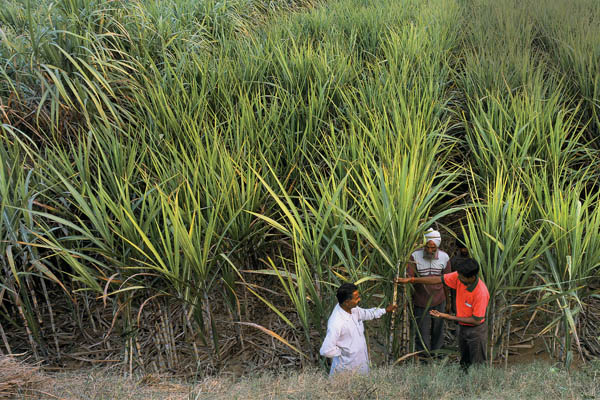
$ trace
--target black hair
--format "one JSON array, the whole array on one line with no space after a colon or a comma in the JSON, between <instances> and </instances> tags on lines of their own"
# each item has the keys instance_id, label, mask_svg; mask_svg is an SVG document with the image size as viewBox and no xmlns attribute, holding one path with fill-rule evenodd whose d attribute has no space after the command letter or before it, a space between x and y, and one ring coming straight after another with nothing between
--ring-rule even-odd
<instances>
[{"instance_id":1,"label":"black hair","mask_svg":"<svg viewBox=\"0 0 600 400\"><path fill-rule=\"evenodd\" d=\"M338 288L336 296L340 305L342 305L346 300L351 299L354 292L358 290L357 286L351 283L344 283Z\"/></svg>"},{"instance_id":2,"label":"black hair","mask_svg":"<svg viewBox=\"0 0 600 400\"><path fill-rule=\"evenodd\" d=\"M461 262L456 266L454 267L456 271L466 278L469 278L475 276L479 273L480 266L474 259L468 258Z\"/></svg>"}]
</instances>

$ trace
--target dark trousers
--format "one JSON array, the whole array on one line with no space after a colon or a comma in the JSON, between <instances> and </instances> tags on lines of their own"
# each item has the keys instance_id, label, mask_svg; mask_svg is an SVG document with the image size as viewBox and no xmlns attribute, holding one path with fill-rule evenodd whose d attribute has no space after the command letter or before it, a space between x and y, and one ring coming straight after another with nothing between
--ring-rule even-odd
<instances>
[{"instance_id":1,"label":"dark trousers","mask_svg":"<svg viewBox=\"0 0 600 400\"><path fill-rule=\"evenodd\" d=\"M483 364L486 360L487 336L487 324L485 321L483 324L476 326L469 326L459 325L458 341L461 358L460 363L462 367L466 369L473 364Z\"/></svg>"},{"instance_id":2,"label":"dark trousers","mask_svg":"<svg viewBox=\"0 0 600 400\"><path fill-rule=\"evenodd\" d=\"M428 314L430 310L437 310L441 312L445 312L445 301L441 303L441 304L427 308L423 308L415 306L413 308L414 315L416 320L415 339L415 351L421 351L427 349L429 352L437 350L442 347L444 340L444 320L441 318L435 318Z\"/></svg>"}]
</instances>

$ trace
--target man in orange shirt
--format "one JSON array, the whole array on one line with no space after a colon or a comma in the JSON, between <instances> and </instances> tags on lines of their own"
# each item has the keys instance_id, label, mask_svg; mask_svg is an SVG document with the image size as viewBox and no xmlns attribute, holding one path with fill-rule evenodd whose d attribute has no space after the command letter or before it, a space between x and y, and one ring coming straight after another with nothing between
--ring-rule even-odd
<instances>
[{"instance_id":1,"label":"man in orange shirt","mask_svg":"<svg viewBox=\"0 0 600 400\"><path fill-rule=\"evenodd\" d=\"M395 282L404 284L409 283L416 283L432 285L442 283L451 288L456 290L456 315L451 315L435 310L430 311L431 316L459 322L459 331L458 338L461 357L460 363L465 369L474 364L480 364L486 362L487 332L487 325L484 320L489 300L489 292L484 282L478 278L479 266L474 259L466 259L454 267L456 272L437 276L398 278Z\"/></svg>"}]
</instances>

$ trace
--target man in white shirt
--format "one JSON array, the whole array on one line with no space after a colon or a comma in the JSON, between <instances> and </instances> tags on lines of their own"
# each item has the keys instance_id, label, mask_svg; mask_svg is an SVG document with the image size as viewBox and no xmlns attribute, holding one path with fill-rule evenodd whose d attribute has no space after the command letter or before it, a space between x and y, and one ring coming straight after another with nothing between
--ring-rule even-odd
<instances>
[{"instance_id":1,"label":"man in white shirt","mask_svg":"<svg viewBox=\"0 0 600 400\"><path fill-rule=\"evenodd\" d=\"M330 375L344 371L352 371L364 374L369 373L369 360L364 330L363 321L379 318L387 312L391 312L396 309L397 305L388 305L385 309L379 308L364 309L357 306L361 299L357 287L349 282L341 285L336 294L338 302L329 318L326 337L320 349L320 355L333 359L330 371Z\"/></svg>"}]
</instances>

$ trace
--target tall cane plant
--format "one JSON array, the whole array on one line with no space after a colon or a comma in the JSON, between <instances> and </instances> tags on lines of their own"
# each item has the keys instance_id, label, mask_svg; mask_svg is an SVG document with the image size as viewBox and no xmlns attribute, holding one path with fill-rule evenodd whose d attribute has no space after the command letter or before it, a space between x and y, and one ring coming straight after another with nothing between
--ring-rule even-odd
<instances>
[{"instance_id":1,"label":"tall cane plant","mask_svg":"<svg viewBox=\"0 0 600 400\"><path fill-rule=\"evenodd\" d=\"M544 250L542 267L537 274L544 284L532 290L540 293L542 297L541 303L550 306L557 312L557 316L549 321L543 332L554 331L556 354L568 368L573 358L573 344L581 353L581 344L577 329L577 322L583 305L594 293L587 284L590 280L597 279L600 275L600 211L598 193L586 190L584 182L563 181L554 177L540 176L531 179L530 189L533 194L534 212L542 222L542 233L549 241L550 246Z\"/></svg>"},{"instance_id":2,"label":"tall cane plant","mask_svg":"<svg viewBox=\"0 0 600 400\"><path fill-rule=\"evenodd\" d=\"M470 254L480 264L481 274L490 294L490 300L486 318L489 323L491 336L490 347L490 363L494 360L495 356L504 353L507 358L513 312L518 299L522 298L532 276L540 265L547 241L542 234L542 228L532 221L531 200L526 198L520 186L504 170L498 170L493 181L488 181L485 192L476 197L476 203L467 208L466 221L463 231L466 244Z\"/></svg>"}]
</instances>

